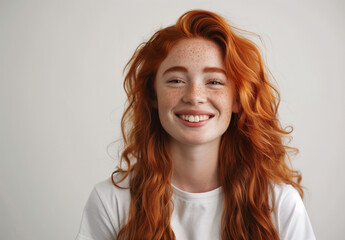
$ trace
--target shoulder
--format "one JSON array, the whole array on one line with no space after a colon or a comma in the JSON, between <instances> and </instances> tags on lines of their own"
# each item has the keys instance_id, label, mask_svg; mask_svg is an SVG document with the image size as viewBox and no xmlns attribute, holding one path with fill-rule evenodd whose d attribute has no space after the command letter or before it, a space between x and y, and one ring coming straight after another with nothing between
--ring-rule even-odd
<instances>
[{"instance_id":1,"label":"shoulder","mask_svg":"<svg viewBox=\"0 0 345 240\"><path fill-rule=\"evenodd\" d=\"M128 211L130 200L129 179L128 177L121 182L120 181L122 177L121 174L117 173L112 176L113 180L119 186L115 186L111 178L109 178L96 184L94 187L90 197L99 198L92 204L101 204L105 209L108 213L108 215L116 220L116 222L120 223L122 219L126 216Z\"/></svg>"},{"instance_id":2,"label":"shoulder","mask_svg":"<svg viewBox=\"0 0 345 240\"><path fill-rule=\"evenodd\" d=\"M283 183L279 183L273 185L271 196L272 210L272 219L278 231L279 235L281 239L315 239L315 238L309 218L303 202L297 190L292 186L288 184Z\"/></svg>"},{"instance_id":3,"label":"shoulder","mask_svg":"<svg viewBox=\"0 0 345 240\"><path fill-rule=\"evenodd\" d=\"M121 187L114 186L111 177L96 184L91 192L88 200L84 209L82 220L78 237L77 239L81 239L85 237L89 239L112 239L116 237L124 222L127 217L130 203L130 197L129 182L127 178L117 185ZM120 174L116 174L112 177L117 184L121 178Z\"/></svg>"},{"instance_id":4,"label":"shoulder","mask_svg":"<svg viewBox=\"0 0 345 240\"><path fill-rule=\"evenodd\" d=\"M279 205L283 203L283 202L287 203L287 202L291 203L292 202L302 202L302 204L303 204L302 200L297 190L292 186L288 184L282 183L277 183L273 185L272 198L274 206L275 205Z\"/></svg>"},{"instance_id":5,"label":"shoulder","mask_svg":"<svg viewBox=\"0 0 345 240\"><path fill-rule=\"evenodd\" d=\"M122 175L118 173L117 173L112 176L112 179L107 177L107 179L97 183L94 187L93 190L101 199L107 201L111 201L116 199L121 200L119 199L124 198L128 197L129 191L129 179L128 177L121 181L122 177ZM118 186L113 185L113 181L118 185Z\"/></svg>"}]
</instances>

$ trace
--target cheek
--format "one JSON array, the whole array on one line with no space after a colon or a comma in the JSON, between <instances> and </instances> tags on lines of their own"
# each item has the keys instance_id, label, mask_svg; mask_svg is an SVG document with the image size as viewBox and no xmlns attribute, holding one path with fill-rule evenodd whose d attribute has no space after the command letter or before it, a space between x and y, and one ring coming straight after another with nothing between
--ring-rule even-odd
<instances>
[{"instance_id":1,"label":"cheek","mask_svg":"<svg viewBox=\"0 0 345 240\"><path fill-rule=\"evenodd\" d=\"M178 102L178 100L180 95L179 91L167 90L163 90L158 93L157 94L158 108L163 111L167 110L175 106Z\"/></svg>"},{"instance_id":2,"label":"cheek","mask_svg":"<svg viewBox=\"0 0 345 240\"><path fill-rule=\"evenodd\" d=\"M178 105L178 102L179 96L178 92L169 90L163 91L165 90L161 90L157 95L158 107L158 113L161 124L166 131L169 132L170 127L171 128L170 124L174 107Z\"/></svg>"},{"instance_id":3,"label":"cheek","mask_svg":"<svg viewBox=\"0 0 345 240\"><path fill-rule=\"evenodd\" d=\"M220 111L225 115L230 118L232 114L234 101L232 93L227 91L221 91L223 92L219 92L216 97L218 106Z\"/></svg>"}]
</instances>

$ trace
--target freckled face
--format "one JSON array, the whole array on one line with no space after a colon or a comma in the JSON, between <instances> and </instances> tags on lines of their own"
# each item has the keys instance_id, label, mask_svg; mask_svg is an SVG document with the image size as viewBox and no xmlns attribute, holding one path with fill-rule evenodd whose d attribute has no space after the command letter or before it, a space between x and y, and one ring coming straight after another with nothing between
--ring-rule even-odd
<instances>
[{"instance_id":1,"label":"freckled face","mask_svg":"<svg viewBox=\"0 0 345 240\"><path fill-rule=\"evenodd\" d=\"M237 105L234 100L234 85L226 75L220 47L212 41L199 38L181 40L173 47L168 55L161 64L158 70L155 81L155 88L157 96L159 117L162 125L165 130L170 136L172 141L183 144L197 145L218 142L228 127L230 122L232 112L237 112Z\"/></svg>"}]
</instances>

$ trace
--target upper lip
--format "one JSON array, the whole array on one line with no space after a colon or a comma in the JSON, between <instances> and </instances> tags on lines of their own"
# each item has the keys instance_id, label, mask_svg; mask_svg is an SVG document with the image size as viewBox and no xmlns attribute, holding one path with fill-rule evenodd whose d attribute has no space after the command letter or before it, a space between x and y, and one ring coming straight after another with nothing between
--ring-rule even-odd
<instances>
[{"instance_id":1,"label":"upper lip","mask_svg":"<svg viewBox=\"0 0 345 240\"><path fill-rule=\"evenodd\" d=\"M214 114L210 112L203 110L196 110L190 109L186 109L184 110L176 111L175 114L180 115L205 115L214 116Z\"/></svg>"}]
</instances>

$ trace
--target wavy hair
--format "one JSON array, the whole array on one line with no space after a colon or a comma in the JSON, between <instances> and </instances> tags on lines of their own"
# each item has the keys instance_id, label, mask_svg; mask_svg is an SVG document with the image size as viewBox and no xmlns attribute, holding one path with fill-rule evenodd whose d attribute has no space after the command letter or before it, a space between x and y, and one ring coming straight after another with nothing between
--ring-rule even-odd
<instances>
[{"instance_id":1,"label":"wavy hair","mask_svg":"<svg viewBox=\"0 0 345 240\"><path fill-rule=\"evenodd\" d=\"M220 16L212 12L201 10L194 10L185 13L177 20L176 24L157 31L150 39L139 46L125 68L126 72L124 86L128 99L128 105L123 115L121 124L124 146L119 167L114 173L123 173L122 181L130 175L130 191L131 199L128 217L118 235L118 239L136 239L165 240L176 239L170 224L173 208L171 200L173 191L171 185L173 163L169 153L168 136L161 125L158 114L154 82L159 65L167 56L174 45L182 39L195 38L202 38L213 41L220 46L228 78L235 82L236 100L240 107L239 113L233 114L229 127L221 138L219 157L219 176L224 195L224 207L220 229L222 239L268 239L272 240L280 239L271 218L270 192L274 183L285 183L290 184L297 189L302 198L301 175L287 164L288 152L298 150L284 144L284 140L292 132L281 127L277 114L280 98L278 91L269 81L268 72L258 49L254 43L240 34L241 30L230 25ZM119 182L112 181L118 187Z\"/></svg>"}]
</instances>

